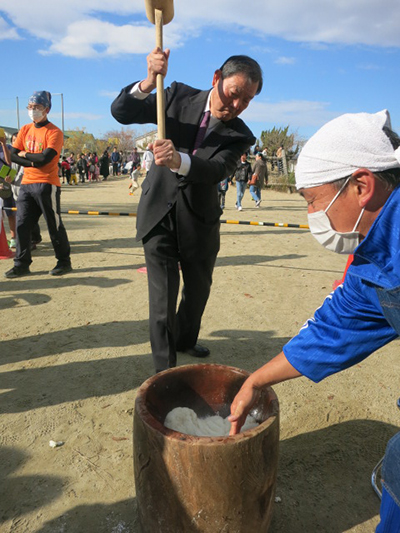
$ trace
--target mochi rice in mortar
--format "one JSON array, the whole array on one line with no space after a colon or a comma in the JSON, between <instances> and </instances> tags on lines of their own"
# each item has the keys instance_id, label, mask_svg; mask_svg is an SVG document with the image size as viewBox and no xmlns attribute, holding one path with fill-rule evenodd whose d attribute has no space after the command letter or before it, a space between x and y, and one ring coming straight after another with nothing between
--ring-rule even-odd
<instances>
[{"instance_id":1,"label":"mochi rice in mortar","mask_svg":"<svg viewBox=\"0 0 400 533\"><path fill-rule=\"evenodd\" d=\"M210 437L225 436L229 435L231 425L227 417L225 418L219 415L209 416L202 418L198 417L194 410L186 407L178 407L171 410L167 415L164 422L164 426L175 431L199 437L204 436ZM241 430L243 432L259 425L252 415L248 415L244 424Z\"/></svg>"}]
</instances>

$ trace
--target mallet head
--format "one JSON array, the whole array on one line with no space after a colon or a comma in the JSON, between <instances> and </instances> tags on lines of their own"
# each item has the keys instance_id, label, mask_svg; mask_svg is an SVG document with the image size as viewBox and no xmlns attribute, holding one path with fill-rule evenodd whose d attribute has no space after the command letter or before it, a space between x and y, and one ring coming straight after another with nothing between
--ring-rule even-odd
<instances>
[{"instance_id":1,"label":"mallet head","mask_svg":"<svg viewBox=\"0 0 400 533\"><path fill-rule=\"evenodd\" d=\"M162 11L163 17L163 25L167 24L172 20L174 15L174 11L173 0L145 0L146 13L147 17L152 24L155 24L155 9Z\"/></svg>"}]
</instances>

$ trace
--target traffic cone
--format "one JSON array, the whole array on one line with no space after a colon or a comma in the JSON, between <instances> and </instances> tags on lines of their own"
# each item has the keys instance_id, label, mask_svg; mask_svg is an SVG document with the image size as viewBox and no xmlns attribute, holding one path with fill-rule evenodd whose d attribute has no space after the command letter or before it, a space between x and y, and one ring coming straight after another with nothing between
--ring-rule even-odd
<instances>
[{"instance_id":1,"label":"traffic cone","mask_svg":"<svg viewBox=\"0 0 400 533\"><path fill-rule=\"evenodd\" d=\"M0 259L7 259L11 258L15 255L11 250L8 245L8 241L7 240L3 222L3 220L1 221L0 240Z\"/></svg>"}]
</instances>

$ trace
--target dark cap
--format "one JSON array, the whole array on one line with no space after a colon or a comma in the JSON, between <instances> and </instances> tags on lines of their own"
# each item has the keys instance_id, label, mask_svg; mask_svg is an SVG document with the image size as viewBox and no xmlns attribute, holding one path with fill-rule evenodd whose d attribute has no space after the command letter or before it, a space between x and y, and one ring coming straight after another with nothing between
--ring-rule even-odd
<instances>
[{"instance_id":1,"label":"dark cap","mask_svg":"<svg viewBox=\"0 0 400 533\"><path fill-rule=\"evenodd\" d=\"M28 104L38 105L42 105L47 108L51 109L51 96L50 92L46 91L35 91L29 99Z\"/></svg>"}]
</instances>

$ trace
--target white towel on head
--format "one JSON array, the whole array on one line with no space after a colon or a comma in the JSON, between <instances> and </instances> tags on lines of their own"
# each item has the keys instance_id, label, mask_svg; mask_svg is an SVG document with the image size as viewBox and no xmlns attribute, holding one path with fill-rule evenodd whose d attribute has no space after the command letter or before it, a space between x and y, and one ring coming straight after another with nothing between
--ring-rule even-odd
<instances>
[{"instance_id":1,"label":"white towel on head","mask_svg":"<svg viewBox=\"0 0 400 533\"><path fill-rule=\"evenodd\" d=\"M295 172L297 189L306 188L322 185L349 176L356 170L360 168L367 168L373 172L377 172L393 168L400 168L400 149L394 150L388 137L383 130L384 126L391 129L390 115L387 109L374 114L363 113L355 114L345 114L327 123L307 142L300 154Z\"/></svg>"}]
</instances>

